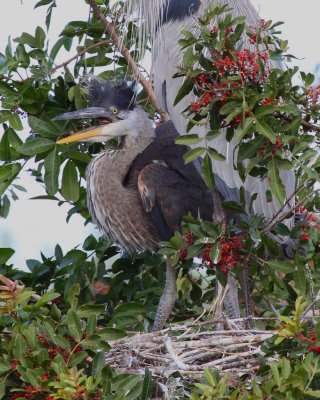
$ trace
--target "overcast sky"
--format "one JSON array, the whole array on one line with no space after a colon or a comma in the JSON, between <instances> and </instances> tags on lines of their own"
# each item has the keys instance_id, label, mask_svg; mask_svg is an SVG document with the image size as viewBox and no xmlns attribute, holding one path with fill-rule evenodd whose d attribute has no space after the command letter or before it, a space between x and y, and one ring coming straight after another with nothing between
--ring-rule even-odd
<instances>
[{"instance_id":1,"label":"overcast sky","mask_svg":"<svg viewBox=\"0 0 320 400\"><path fill-rule=\"evenodd\" d=\"M0 247L11 247L16 249L16 253L10 260L16 267L25 268L25 259L32 258L39 259L41 250L47 256L52 256L55 244L59 243L65 251L82 242L92 228L84 228L82 219L77 216L72 217L68 225L65 220L67 208L59 208L55 202L45 201L29 200L30 197L44 193L27 174L23 175L20 183L30 191L20 196L20 200L13 203L7 220L0 219ZM316 64L320 62L319 28L320 0L307 0L303 2L296 0L252 0L263 19L286 22L282 27L283 39L289 40L290 52L300 59L294 61L302 70L312 72ZM0 52L4 52L8 36L15 37L20 36L22 32L34 33L36 26L40 25L45 29L44 23L46 7L41 7L33 11L33 6L38 2L34 0L24 0L21 4L20 0L2 1L0 3ZM83 0L57 0L58 7L54 10L50 32L50 42L54 44L66 23L71 20L82 20L88 18L88 7ZM58 58L56 62L62 62Z\"/></svg>"}]
</instances>

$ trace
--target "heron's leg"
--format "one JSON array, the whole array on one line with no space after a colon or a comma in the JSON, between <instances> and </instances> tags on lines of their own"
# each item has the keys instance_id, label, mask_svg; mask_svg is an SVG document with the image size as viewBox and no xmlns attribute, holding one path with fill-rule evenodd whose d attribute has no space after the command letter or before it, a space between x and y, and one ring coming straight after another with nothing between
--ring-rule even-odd
<instances>
[{"instance_id":1,"label":"heron's leg","mask_svg":"<svg viewBox=\"0 0 320 400\"><path fill-rule=\"evenodd\" d=\"M167 255L166 264L166 282L164 290L159 302L155 319L154 324L151 331L156 331L161 330L167 319L172 309L176 299L177 293L176 276L175 269L170 263L169 258Z\"/></svg>"},{"instance_id":2,"label":"heron's leg","mask_svg":"<svg viewBox=\"0 0 320 400\"><path fill-rule=\"evenodd\" d=\"M236 281L232 275L228 273L227 284L227 290L224 296L224 305L226 309L229 319L239 319L240 317L240 312L237 287Z\"/></svg>"}]
</instances>

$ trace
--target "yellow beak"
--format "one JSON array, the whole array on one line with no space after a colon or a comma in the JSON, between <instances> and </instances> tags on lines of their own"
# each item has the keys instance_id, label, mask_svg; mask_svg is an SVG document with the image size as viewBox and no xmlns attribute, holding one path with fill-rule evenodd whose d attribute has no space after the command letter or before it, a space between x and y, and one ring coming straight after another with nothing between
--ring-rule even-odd
<instances>
[{"instance_id":1,"label":"yellow beak","mask_svg":"<svg viewBox=\"0 0 320 400\"><path fill-rule=\"evenodd\" d=\"M69 143L77 141L82 141L86 139L101 135L101 132L103 128L103 124L102 126L90 128L76 133L62 139L56 142L58 144L62 144Z\"/></svg>"}]
</instances>

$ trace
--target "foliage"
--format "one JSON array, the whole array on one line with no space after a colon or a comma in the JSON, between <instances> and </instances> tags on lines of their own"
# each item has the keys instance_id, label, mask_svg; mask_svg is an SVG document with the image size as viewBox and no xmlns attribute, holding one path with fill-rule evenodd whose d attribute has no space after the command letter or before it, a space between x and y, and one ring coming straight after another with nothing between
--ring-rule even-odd
<instances>
[{"instance_id":1,"label":"foliage","mask_svg":"<svg viewBox=\"0 0 320 400\"><path fill-rule=\"evenodd\" d=\"M256 315L268 318L278 313L282 322L280 326L273 320L256 322L258 328L279 329L279 335L264 347L265 354L274 356L276 361L269 364L262 362L254 376L235 383L210 371L205 372L205 381L192 387L185 381L176 390L175 398L211 399L226 398L249 399L291 399L319 397L319 326L310 327L305 318L305 309L315 298L314 293L319 291L319 232L313 214L319 211L319 196L313 185L319 180L318 138L319 134L319 88L312 88L314 76L300 72L302 85L293 84L292 79L298 72L298 68L270 69L270 62L294 57L286 54L287 42L278 38L277 23L262 21L259 27L247 27L243 18L232 19L224 5L216 4L208 9L203 19L197 20L198 34L183 30L180 44L184 51L183 63L177 75L188 77L177 95L176 102L192 91L198 97L185 111L191 133L179 137L176 142L195 146L184 156L187 163L203 155L202 170L207 186L215 187L211 161L224 159L209 143L221 133L221 127L227 127L226 140L234 139L239 145L234 163L243 181L248 175L269 177L271 190L266 194L267 201L274 197L283 205L286 200L279 170L294 169L298 180L296 197L304 218L290 231L279 216L268 221L262 215L250 215L255 196L248 200L240 189L240 202L224 201L227 212L248 217L239 224L224 226L186 216L182 228L157 254L138 254L122 257L116 247L102 238L88 237L81 248L70 249L65 255L58 244L52 257L41 256L41 260L27 260L28 272L17 270L9 263L14 249L0 248L1 296L1 326L0 395L4 398L34 397L52 399L94 398L146 399L151 397L155 386L148 369L144 375L116 374L105 362L102 350L109 347L108 342L122 337L128 332L149 330L164 283L163 254L168 254L179 272L177 303L171 318L176 322L199 316L204 320L210 317L202 310L212 303L214 296L212 282L217 277L225 284L228 272L237 275L244 268L248 268ZM132 73L123 56L110 44L111 36L92 11L88 21L70 21L55 44L49 45L45 31L39 25L33 34L25 33L11 41L0 56L0 93L2 105L0 116L4 131L0 143L0 215L5 219L10 211L10 204L24 188L20 178L22 171L26 171L45 188L45 193L33 201L49 200L69 206L67 221L75 214L81 215L86 224L91 222L86 203L85 169L92 157L101 150L101 145L74 144L57 146L56 142L65 132L82 128L93 122L52 121L53 116L87 106L86 75L103 71L99 76L115 80ZM124 31L123 2L119 1L112 7L108 1L98 1L100 8L117 26L131 55L136 57L138 43L132 42L137 27L135 22L129 22L128 31ZM293 239L299 244L292 261L281 258L279 248L269 233ZM73 52L76 46L78 57L59 66L54 62L62 49ZM55 0L41 0L34 7L47 7L46 29L50 27ZM237 51L243 34L257 46L257 52ZM210 128L204 140L192 132L192 127L208 123ZM142 102L152 117L158 118L152 105ZM28 125L30 132L25 141L22 130ZM137 98L144 100L146 94L143 90ZM22 282L27 288L20 287L16 280ZM201 262L192 262L196 256Z\"/></svg>"}]
</instances>

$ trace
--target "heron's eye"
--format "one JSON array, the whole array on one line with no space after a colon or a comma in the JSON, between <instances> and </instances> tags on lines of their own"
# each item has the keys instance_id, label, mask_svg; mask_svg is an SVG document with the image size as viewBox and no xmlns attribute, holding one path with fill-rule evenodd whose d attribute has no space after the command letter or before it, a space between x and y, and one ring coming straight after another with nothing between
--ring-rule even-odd
<instances>
[{"instance_id":1,"label":"heron's eye","mask_svg":"<svg viewBox=\"0 0 320 400\"><path fill-rule=\"evenodd\" d=\"M118 115L118 109L114 107L113 109L112 107L112 114L116 115L117 113Z\"/></svg>"}]
</instances>

